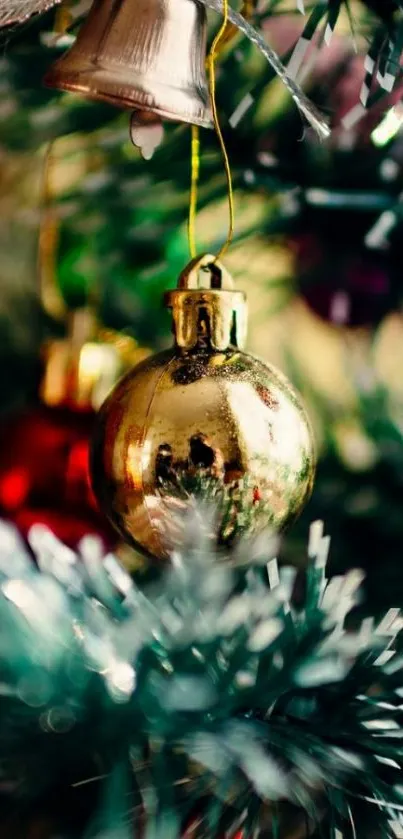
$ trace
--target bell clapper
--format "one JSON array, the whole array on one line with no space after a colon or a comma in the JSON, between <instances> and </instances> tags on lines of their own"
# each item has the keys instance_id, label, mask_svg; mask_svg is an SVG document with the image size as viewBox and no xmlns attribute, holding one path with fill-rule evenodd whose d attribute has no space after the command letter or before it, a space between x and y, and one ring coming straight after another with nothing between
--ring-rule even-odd
<instances>
[{"instance_id":1,"label":"bell clapper","mask_svg":"<svg viewBox=\"0 0 403 839\"><path fill-rule=\"evenodd\" d=\"M154 152L162 143L164 134L164 130L162 120L150 113L138 111L134 111L131 117L130 124L130 137L133 145L138 148L144 160L149 160L153 157Z\"/></svg>"}]
</instances>

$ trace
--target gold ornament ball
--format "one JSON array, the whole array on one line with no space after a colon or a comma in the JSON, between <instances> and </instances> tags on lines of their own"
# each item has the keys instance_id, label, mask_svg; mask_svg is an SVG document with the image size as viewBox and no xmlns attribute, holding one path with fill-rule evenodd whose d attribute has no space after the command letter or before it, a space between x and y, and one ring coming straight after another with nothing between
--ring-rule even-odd
<instances>
[{"instance_id":1,"label":"gold ornament ball","mask_svg":"<svg viewBox=\"0 0 403 839\"><path fill-rule=\"evenodd\" d=\"M284 376L273 367L242 351L240 346L245 336L246 314L244 295L233 290L228 276L212 257L206 256L192 264L181 276L178 290L167 294L168 304L173 311L176 346L171 350L152 356L133 368L113 390L100 411L92 452L93 487L101 507L125 540L138 550L158 561L166 560L180 541L180 514L190 505L197 508L197 499L220 501L222 518L217 525L217 541L226 546L240 531L254 533L269 527L281 531L298 516L312 489L315 464L314 447L310 425L300 399ZM210 271L210 288L200 289L197 274L207 267Z\"/></svg>"}]
</instances>

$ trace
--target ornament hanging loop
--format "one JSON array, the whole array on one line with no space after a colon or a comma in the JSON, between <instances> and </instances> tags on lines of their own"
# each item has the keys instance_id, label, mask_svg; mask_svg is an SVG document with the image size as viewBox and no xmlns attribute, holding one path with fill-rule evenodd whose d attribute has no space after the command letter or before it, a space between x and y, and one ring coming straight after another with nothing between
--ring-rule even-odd
<instances>
[{"instance_id":1,"label":"ornament hanging loop","mask_svg":"<svg viewBox=\"0 0 403 839\"><path fill-rule=\"evenodd\" d=\"M178 289L199 290L207 288L233 290L234 286L233 280L231 275L217 259L216 257L210 254L204 254L191 260L179 276L178 281Z\"/></svg>"},{"instance_id":2,"label":"ornament hanging loop","mask_svg":"<svg viewBox=\"0 0 403 839\"><path fill-rule=\"evenodd\" d=\"M246 343L247 325L247 307L245 293L235 290L232 277L215 256L207 253L191 261L178 278L177 289L166 293L164 297L166 306L173 311L173 330L177 346L183 350L204 349L221 352L233 347L242 349Z\"/></svg>"}]
</instances>

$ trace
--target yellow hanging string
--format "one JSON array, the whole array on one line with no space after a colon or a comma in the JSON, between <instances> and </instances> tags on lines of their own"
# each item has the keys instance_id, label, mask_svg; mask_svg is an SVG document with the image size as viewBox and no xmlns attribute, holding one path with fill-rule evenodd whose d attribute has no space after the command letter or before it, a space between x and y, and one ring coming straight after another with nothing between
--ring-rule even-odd
<instances>
[{"instance_id":1,"label":"yellow hanging string","mask_svg":"<svg viewBox=\"0 0 403 839\"><path fill-rule=\"evenodd\" d=\"M190 195L188 225L188 240L191 259L195 258L197 254L196 245L195 229L197 209L197 200L200 160L199 128L195 125L191 125L191 178Z\"/></svg>"},{"instance_id":2,"label":"yellow hanging string","mask_svg":"<svg viewBox=\"0 0 403 839\"><path fill-rule=\"evenodd\" d=\"M220 53L225 48L233 44L234 41L242 36L237 26L229 22L227 25L225 32L220 40ZM250 20L253 14L256 0L244 0L241 8L240 13L246 20Z\"/></svg>"},{"instance_id":3,"label":"yellow hanging string","mask_svg":"<svg viewBox=\"0 0 403 839\"><path fill-rule=\"evenodd\" d=\"M65 34L71 25L73 21L73 17L71 11L69 7L71 3L63 3L56 11L54 26L54 31L60 36Z\"/></svg>"},{"instance_id":4,"label":"yellow hanging string","mask_svg":"<svg viewBox=\"0 0 403 839\"><path fill-rule=\"evenodd\" d=\"M216 87L215 64L221 48L225 45L228 20L229 0L223 0L223 18L221 26L213 41L207 61L207 65L209 76L209 85L211 105L214 125L221 149L227 181L229 216L229 221L227 237L225 242L217 254L216 259L222 257L228 249L232 241L234 230L234 206L232 180L230 165L218 117L216 102ZM197 199L200 162L199 130L197 126L192 126L191 141L191 180L188 225L188 239L191 258L196 256L195 224L197 209Z\"/></svg>"},{"instance_id":5,"label":"yellow hanging string","mask_svg":"<svg viewBox=\"0 0 403 839\"><path fill-rule=\"evenodd\" d=\"M234 204L231 172L229 160L219 121L215 97L216 89L215 63L219 52L219 48L224 38L227 29L229 5L228 0L223 0L223 18L221 26L213 41L208 59L209 81L211 104L214 124L216 132L220 145L223 158L227 182L228 196L229 221L227 237L226 240L216 256L216 260L224 255L228 249L232 241L234 230Z\"/></svg>"}]
</instances>

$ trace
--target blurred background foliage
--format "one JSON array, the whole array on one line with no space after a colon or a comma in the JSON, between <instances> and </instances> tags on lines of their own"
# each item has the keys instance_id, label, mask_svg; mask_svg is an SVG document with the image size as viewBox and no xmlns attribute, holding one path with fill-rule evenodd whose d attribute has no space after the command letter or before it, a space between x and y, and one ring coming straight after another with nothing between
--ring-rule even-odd
<instances>
[{"instance_id":1,"label":"blurred background foliage","mask_svg":"<svg viewBox=\"0 0 403 839\"><path fill-rule=\"evenodd\" d=\"M300 81L312 99L328 115L333 128L330 140L322 141L304 123L284 87L250 43L239 38L224 55L219 68L217 98L234 180L237 236L225 262L248 294L250 309L249 350L282 368L300 389L308 404L318 442L319 468L313 497L302 517L283 541L282 557L300 563L305 548L309 523L314 517L323 518L332 537L332 561L335 571L358 565L367 568L371 600L381 608L403 599L402 551L403 545L403 268L400 241L403 230L402 190L403 136L398 102L401 94L399 73L393 93L383 97L350 129L343 122L360 97L366 49L379 21L379 5L352 3L356 23L353 38L347 12L342 12L330 45L324 44L324 28L319 28L306 57ZM158 350L169 342L170 321L160 304L162 291L173 284L188 258L186 224L189 195L190 132L187 126L164 125L164 142L147 163L130 143L127 113L43 88L43 74L61 50L54 35L55 10L18 26L9 27L0 35L0 351L3 413L12 416L37 399L43 342L51 335L62 335L66 325L58 295L69 309L91 304L105 326L134 336L139 345ZM225 238L227 221L225 173L215 133L204 130L197 232L199 250L215 251ZM271 44L286 62L306 22L293 2L272 2L260 3L257 18ZM38 235L45 218L58 231L52 284L38 269ZM232 117L246 96L249 106L236 126ZM218 20L211 16L212 32Z\"/></svg>"}]
</instances>

